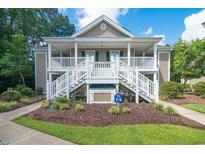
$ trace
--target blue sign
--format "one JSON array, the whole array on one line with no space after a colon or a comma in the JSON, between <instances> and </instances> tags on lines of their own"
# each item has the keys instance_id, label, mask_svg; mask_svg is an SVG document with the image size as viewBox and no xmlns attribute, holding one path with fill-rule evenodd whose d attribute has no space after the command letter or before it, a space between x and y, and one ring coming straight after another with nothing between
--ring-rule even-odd
<instances>
[{"instance_id":1,"label":"blue sign","mask_svg":"<svg viewBox=\"0 0 205 154\"><path fill-rule=\"evenodd\" d=\"M122 103L123 101L123 95L119 93L118 92L115 96L114 94L114 102L117 103Z\"/></svg>"}]
</instances>

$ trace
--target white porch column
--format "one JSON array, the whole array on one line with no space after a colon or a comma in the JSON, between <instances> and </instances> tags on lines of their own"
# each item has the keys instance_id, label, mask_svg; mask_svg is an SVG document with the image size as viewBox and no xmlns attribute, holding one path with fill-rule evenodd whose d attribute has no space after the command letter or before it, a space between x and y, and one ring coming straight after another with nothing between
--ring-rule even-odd
<instances>
[{"instance_id":1,"label":"white porch column","mask_svg":"<svg viewBox=\"0 0 205 154\"><path fill-rule=\"evenodd\" d=\"M48 43L48 68L51 68L51 45L52 44Z\"/></svg>"},{"instance_id":2,"label":"white porch column","mask_svg":"<svg viewBox=\"0 0 205 154\"><path fill-rule=\"evenodd\" d=\"M157 43L155 43L154 46L154 60L155 58L154 63L154 67L157 68L157 62L158 64L157 57L158 57L157 54Z\"/></svg>"},{"instance_id":3,"label":"white porch column","mask_svg":"<svg viewBox=\"0 0 205 154\"><path fill-rule=\"evenodd\" d=\"M154 92L155 98L155 102L158 102L159 100L159 83L158 76L158 72L154 72Z\"/></svg>"},{"instance_id":4,"label":"white porch column","mask_svg":"<svg viewBox=\"0 0 205 154\"><path fill-rule=\"evenodd\" d=\"M62 60L62 51L60 51L60 63L61 67L63 67Z\"/></svg>"},{"instance_id":5,"label":"white porch column","mask_svg":"<svg viewBox=\"0 0 205 154\"><path fill-rule=\"evenodd\" d=\"M75 44L75 67L77 67L77 63L78 51L78 46L76 41Z\"/></svg>"},{"instance_id":6,"label":"white porch column","mask_svg":"<svg viewBox=\"0 0 205 154\"><path fill-rule=\"evenodd\" d=\"M131 46L129 41L127 47L127 52L128 62L128 66L130 66L130 54L131 50L130 52L131 48L130 50Z\"/></svg>"},{"instance_id":7,"label":"white porch column","mask_svg":"<svg viewBox=\"0 0 205 154\"><path fill-rule=\"evenodd\" d=\"M90 102L90 97L89 84L86 84L87 91L86 89L86 91L87 95L85 96L87 96L86 99L87 104L92 102Z\"/></svg>"},{"instance_id":8,"label":"white porch column","mask_svg":"<svg viewBox=\"0 0 205 154\"><path fill-rule=\"evenodd\" d=\"M136 70L136 88L135 99L135 103L139 103L139 95L138 82L138 70Z\"/></svg>"},{"instance_id":9,"label":"white porch column","mask_svg":"<svg viewBox=\"0 0 205 154\"><path fill-rule=\"evenodd\" d=\"M67 86L66 97L69 98L70 94L69 90L70 86L70 84L68 74L69 74L67 70L66 74L67 72Z\"/></svg>"}]
</instances>

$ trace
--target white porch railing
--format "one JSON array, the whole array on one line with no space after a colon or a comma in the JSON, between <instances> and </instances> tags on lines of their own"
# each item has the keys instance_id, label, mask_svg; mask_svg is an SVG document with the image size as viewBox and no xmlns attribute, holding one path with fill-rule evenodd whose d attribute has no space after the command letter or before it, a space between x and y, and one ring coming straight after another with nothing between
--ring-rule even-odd
<instances>
[{"instance_id":1,"label":"white porch railing","mask_svg":"<svg viewBox=\"0 0 205 154\"><path fill-rule=\"evenodd\" d=\"M62 68L75 67L75 57L51 57L51 68ZM77 60L78 65L80 63L84 60L85 60L85 57L78 57Z\"/></svg>"},{"instance_id":2,"label":"white porch railing","mask_svg":"<svg viewBox=\"0 0 205 154\"><path fill-rule=\"evenodd\" d=\"M154 67L155 58L153 57L130 57L130 65L131 67L146 68ZM128 57L120 57L120 60L127 64L128 64Z\"/></svg>"},{"instance_id":3,"label":"white porch railing","mask_svg":"<svg viewBox=\"0 0 205 154\"><path fill-rule=\"evenodd\" d=\"M112 79L116 77L115 66L115 62L94 62L93 65L92 70L89 71L91 71L90 73L90 77L89 77L90 79L94 78L109 79L109 78Z\"/></svg>"}]
</instances>

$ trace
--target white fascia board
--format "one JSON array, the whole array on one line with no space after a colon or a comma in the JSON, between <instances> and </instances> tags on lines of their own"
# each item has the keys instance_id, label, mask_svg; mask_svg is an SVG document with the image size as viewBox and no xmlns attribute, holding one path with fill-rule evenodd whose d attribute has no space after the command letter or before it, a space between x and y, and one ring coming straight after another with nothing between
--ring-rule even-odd
<instances>
[{"instance_id":1,"label":"white fascia board","mask_svg":"<svg viewBox=\"0 0 205 154\"><path fill-rule=\"evenodd\" d=\"M116 28L121 32L129 36L130 37L135 37L134 35L129 32L125 29L123 28L118 24L106 16L104 15L101 16L95 20L84 27L77 32L72 35L71 38L74 38L86 32L98 24L102 21L104 20L105 21L112 25L112 26Z\"/></svg>"}]
</instances>

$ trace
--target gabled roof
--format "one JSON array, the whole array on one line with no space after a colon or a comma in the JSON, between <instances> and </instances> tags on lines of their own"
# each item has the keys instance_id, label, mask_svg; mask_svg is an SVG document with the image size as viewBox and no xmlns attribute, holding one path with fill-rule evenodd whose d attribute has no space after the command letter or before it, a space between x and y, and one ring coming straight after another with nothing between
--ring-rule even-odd
<instances>
[{"instance_id":1,"label":"gabled roof","mask_svg":"<svg viewBox=\"0 0 205 154\"><path fill-rule=\"evenodd\" d=\"M132 37L136 37L134 35L124 28L122 27L111 19L104 15L101 16L90 23L75 33L70 37L73 38L77 37L82 34L88 31L101 22L104 21L106 22L115 28L120 32L132 38Z\"/></svg>"}]
</instances>

